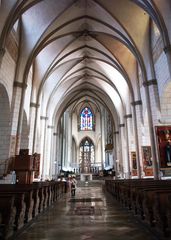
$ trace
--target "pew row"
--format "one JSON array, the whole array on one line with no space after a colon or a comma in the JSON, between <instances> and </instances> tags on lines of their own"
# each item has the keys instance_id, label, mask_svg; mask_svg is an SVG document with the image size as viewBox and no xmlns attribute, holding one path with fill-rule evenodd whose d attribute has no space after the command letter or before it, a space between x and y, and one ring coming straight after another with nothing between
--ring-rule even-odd
<instances>
[{"instance_id":1,"label":"pew row","mask_svg":"<svg viewBox=\"0 0 171 240\"><path fill-rule=\"evenodd\" d=\"M31 184L0 184L0 239L8 239L16 235L19 231L21 231L24 226L49 207L66 193L66 182L58 182L52 181L50 182L39 182Z\"/></svg>"},{"instance_id":2,"label":"pew row","mask_svg":"<svg viewBox=\"0 0 171 240\"><path fill-rule=\"evenodd\" d=\"M106 180L105 183L106 190L114 196L120 203L124 207L131 211L141 219L145 223L152 228L152 230L164 237L171 237L171 180L165 180L143 179L129 179L127 180Z\"/></svg>"}]
</instances>

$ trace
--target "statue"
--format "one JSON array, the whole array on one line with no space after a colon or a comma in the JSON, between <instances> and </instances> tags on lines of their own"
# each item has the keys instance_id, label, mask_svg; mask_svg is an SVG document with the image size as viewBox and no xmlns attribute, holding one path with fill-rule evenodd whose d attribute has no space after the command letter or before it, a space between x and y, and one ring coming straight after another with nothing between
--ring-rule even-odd
<instances>
[{"instance_id":1,"label":"statue","mask_svg":"<svg viewBox=\"0 0 171 240\"><path fill-rule=\"evenodd\" d=\"M171 163L171 140L168 140L166 146L165 145L166 157L167 163Z\"/></svg>"}]
</instances>

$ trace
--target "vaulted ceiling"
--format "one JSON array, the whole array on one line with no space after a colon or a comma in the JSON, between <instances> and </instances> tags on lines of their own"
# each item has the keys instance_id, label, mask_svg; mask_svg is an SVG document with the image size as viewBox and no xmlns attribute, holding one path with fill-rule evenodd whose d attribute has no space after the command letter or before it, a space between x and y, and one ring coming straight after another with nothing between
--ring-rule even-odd
<instances>
[{"instance_id":1,"label":"vaulted ceiling","mask_svg":"<svg viewBox=\"0 0 171 240\"><path fill-rule=\"evenodd\" d=\"M0 29L1 33L0 44L2 50L5 45L7 36L14 26L19 47L18 76L18 81L26 83L31 66L34 72L32 85L33 87L32 100L38 103L41 101L47 114L48 110L53 117L57 112L59 115L72 103L86 97L96 102L99 102L113 110L121 121L124 111L129 112L130 105L131 101L139 99L139 84L137 80L137 66L139 66L143 76L146 77L146 64L149 64L146 60L149 54L149 29L151 20L154 21L162 35L164 44L168 44L169 40L162 17L159 11L167 11L167 5L169 1L154 0L70 0L1 0Z\"/></svg>"}]
</instances>

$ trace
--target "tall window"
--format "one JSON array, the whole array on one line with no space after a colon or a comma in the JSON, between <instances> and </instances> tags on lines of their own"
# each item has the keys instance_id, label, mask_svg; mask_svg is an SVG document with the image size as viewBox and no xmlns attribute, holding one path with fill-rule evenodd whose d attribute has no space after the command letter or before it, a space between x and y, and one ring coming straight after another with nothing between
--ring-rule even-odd
<instances>
[{"instance_id":1,"label":"tall window","mask_svg":"<svg viewBox=\"0 0 171 240\"><path fill-rule=\"evenodd\" d=\"M86 107L82 110L81 114L80 118L81 116L80 130L93 130L93 115L90 109L91 108Z\"/></svg>"}]
</instances>

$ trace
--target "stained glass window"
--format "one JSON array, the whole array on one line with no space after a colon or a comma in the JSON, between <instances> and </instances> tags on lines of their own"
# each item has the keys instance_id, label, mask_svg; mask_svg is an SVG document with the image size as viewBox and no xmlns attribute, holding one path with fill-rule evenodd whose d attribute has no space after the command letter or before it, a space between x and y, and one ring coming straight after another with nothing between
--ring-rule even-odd
<instances>
[{"instance_id":1,"label":"stained glass window","mask_svg":"<svg viewBox=\"0 0 171 240\"><path fill-rule=\"evenodd\" d=\"M86 107L82 110L81 115L81 120L80 129L83 130L93 130L93 115L90 109L91 108Z\"/></svg>"}]
</instances>

